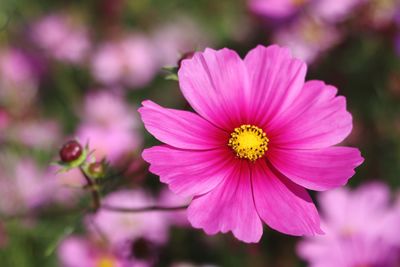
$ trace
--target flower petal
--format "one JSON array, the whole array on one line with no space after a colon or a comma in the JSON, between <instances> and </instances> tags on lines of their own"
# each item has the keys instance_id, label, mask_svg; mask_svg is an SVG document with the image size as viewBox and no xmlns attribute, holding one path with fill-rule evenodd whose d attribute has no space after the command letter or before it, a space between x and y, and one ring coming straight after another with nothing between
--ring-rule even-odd
<instances>
[{"instance_id":1,"label":"flower petal","mask_svg":"<svg viewBox=\"0 0 400 267\"><path fill-rule=\"evenodd\" d=\"M331 147L327 148L314 150L288 150L275 148L271 148L268 152L267 158L277 170L297 184L312 190L326 190L346 184L349 178L353 176L355 172L354 169L362 163L363 159L358 149L347 147Z\"/></svg>"},{"instance_id":2,"label":"flower petal","mask_svg":"<svg viewBox=\"0 0 400 267\"><path fill-rule=\"evenodd\" d=\"M233 51L225 48L217 51L210 49L206 49L204 53L197 52L192 59L184 60L178 73L180 86L183 94L194 110L207 120L224 129L230 131L244 123L244 118L246 117L245 96L249 89L248 77L246 69L244 64L240 57Z\"/></svg>"},{"instance_id":3,"label":"flower petal","mask_svg":"<svg viewBox=\"0 0 400 267\"><path fill-rule=\"evenodd\" d=\"M267 165L265 161L259 160L254 166L252 174L252 181L255 203L258 213L265 223L272 228L283 233L293 235L313 235L318 233L322 233L319 216L317 210L310 197L305 189L293 183Z\"/></svg>"},{"instance_id":4,"label":"flower petal","mask_svg":"<svg viewBox=\"0 0 400 267\"><path fill-rule=\"evenodd\" d=\"M250 77L251 89L250 95L247 99L250 111L252 122L262 127L270 121L274 117L289 107L299 94L304 84L307 66L300 60L292 58L288 49L274 45L267 47L259 45L248 53L244 60Z\"/></svg>"},{"instance_id":5,"label":"flower petal","mask_svg":"<svg viewBox=\"0 0 400 267\"><path fill-rule=\"evenodd\" d=\"M203 151L180 150L167 146L156 146L143 151L142 156L150 165L150 171L155 174L160 176L160 181L168 184L170 189L176 194L184 196L192 196L207 193L223 181L232 171L234 167L234 158L233 153L223 146L223 148Z\"/></svg>"},{"instance_id":6,"label":"flower petal","mask_svg":"<svg viewBox=\"0 0 400 267\"><path fill-rule=\"evenodd\" d=\"M188 209L188 218L194 228L202 228L208 234L215 234L218 232L225 232L232 231L235 237L245 242L258 242L262 235L262 223L255 209L252 192L249 166L247 161L238 161L235 169L227 179L207 194L194 198Z\"/></svg>"},{"instance_id":7,"label":"flower petal","mask_svg":"<svg viewBox=\"0 0 400 267\"><path fill-rule=\"evenodd\" d=\"M144 105L139 110L146 129L159 140L167 144L178 148L187 149L197 149L202 150L215 148L225 144L229 138L229 134L217 128L199 116L191 112L164 108L151 101L145 101L141 104Z\"/></svg>"},{"instance_id":8,"label":"flower petal","mask_svg":"<svg viewBox=\"0 0 400 267\"><path fill-rule=\"evenodd\" d=\"M344 97L340 96L336 96L337 90L335 87L327 85L320 81L309 81L304 86L300 94L289 109L288 109L280 116L270 123L270 129L267 134L271 141L271 145L288 148L303 149L315 149L327 147L339 143L351 132L352 126L352 118L350 113L346 111L346 101Z\"/></svg>"}]
</instances>

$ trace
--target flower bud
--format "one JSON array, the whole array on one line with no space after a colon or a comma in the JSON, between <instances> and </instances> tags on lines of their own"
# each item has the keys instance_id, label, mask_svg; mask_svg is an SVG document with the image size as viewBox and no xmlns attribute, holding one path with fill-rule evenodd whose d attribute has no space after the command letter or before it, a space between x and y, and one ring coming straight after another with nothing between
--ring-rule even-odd
<instances>
[{"instance_id":1,"label":"flower bud","mask_svg":"<svg viewBox=\"0 0 400 267\"><path fill-rule=\"evenodd\" d=\"M86 158L88 154L87 147L82 147L82 146L79 142L75 140L71 140L71 141L66 142L62 147L59 152L59 155L61 160L57 162L57 164L63 167L61 171L67 171L70 169L78 167L82 165L86 160Z\"/></svg>"},{"instance_id":2,"label":"flower bud","mask_svg":"<svg viewBox=\"0 0 400 267\"><path fill-rule=\"evenodd\" d=\"M83 152L83 148L80 143L75 140L70 140L72 141L69 141L63 145L59 153L60 157L62 162L66 163L70 163L80 158Z\"/></svg>"},{"instance_id":3,"label":"flower bud","mask_svg":"<svg viewBox=\"0 0 400 267\"><path fill-rule=\"evenodd\" d=\"M91 178L96 179L105 177L107 167L105 162L103 161L99 162L96 162L90 163L88 167L87 168L87 173Z\"/></svg>"}]
</instances>

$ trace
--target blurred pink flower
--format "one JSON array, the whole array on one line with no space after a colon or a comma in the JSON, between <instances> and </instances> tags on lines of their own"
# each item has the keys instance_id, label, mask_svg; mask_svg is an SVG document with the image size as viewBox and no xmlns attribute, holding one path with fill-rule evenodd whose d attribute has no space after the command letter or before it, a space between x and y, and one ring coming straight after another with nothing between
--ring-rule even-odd
<instances>
[{"instance_id":1,"label":"blurred pink flower","mask_svg":"<svg viewBox=\"0 0 400 267\"><path fill-rule=\"evenodd\" d=\"M11 118L7 111L4 110L0 108L0 141L2 142L5 137L5 132L8 128L11 122Z\"/></svg>"},{"instance_id":2,"label":"blurred pink flower","mask_svg":"<svg viewBox=\"0 0 400 267\"><path fill-rule=\"evenodd\" d=\"M62 133L57 121L49 120L33 120L29 121L14 121L7 130L9 139L15 142L20 143L26 146L31 148L42 149L49 149L54 148L60 144L61 138Z\"/></svg>"},{"instance_id":3,"label":"blurred pink flower","mask_svg":"<svg viewBox=\"0 0 400 267\"><path fill-rule=\"evenodd\" d=\"M120 95L109 91L104 90L102 91L90 93L86 98L82 118L82 122L78 128L76 135L82 143L89 142L90 148L94 150L95 157L99 160L105 157L110 161L114 163L124 155L131 153L138 149L142 142L140 134L138 130L138 124L136 111L128 106Z\"/></svg>"},{"instance_id":4,"label":"blurred pink flower","mask_svg":"<svg viewBox=\"0 0 400 267\"><path fill-rule=\"evenodd\" d=\"M295 14L301 10L311 0L248 0L250 10L257 14L267 18L278 19L282 19L287 18Z\"/></svg>"},{"instance_id":5,"label":"blurred pink flower","mask_svg":"<svg viewBox=\"0 0 400 267\"><path fill-rule=\"evenodd\" d=\"M85 26L80 24L73 20L73 18L64 14L51 14L40 19L32 26L31 36L34 42L49 55L58 60L76 64L81 63L85 60L91 46L88 34L88 31Z\"/></svg>"},{"instance_id":6,"label":"blurred pink flower","mask_svg":"<svg viewBox=\"0 0 400 267\"><path fill-rule=\"evenodd\" d=\"M181 206L189 204L191 200L191 198L185 198L181 197L176 194L175 194L166 188L161 191L159 199L159 206L174 207ZM190 226L189 222L187 218L187 212L185 208L184 210L167 212L165 214L166 219L169 223L173 225L184 226Z\"/></svg>"},{"instance_id":7,"label":"blurred pink flower","mask_svg":"<svg viewBox=\"0 0 400 267\"><path fill-rule=\"evenodd\" d=\"M117 212L104 209L100 209L96 214L87 217L86 220L87 227L95 234L97 233L95 228L93 227L93 223L105 235L108 240L112 244L117 246L126 242L143 238L157 244L162 244L167 241L168 229L168 225L165 220L162 212L144 212L138 213L126 212ZM138 208L151 206L157 203L153 198L142 191L136 190L125 190L111 193L102 200L103 205L107 205L128 208Z\"/></svg>"},{"instance_id":8,"label":"blurred pink flower","mask_svg":"<svg viewBox=\"0 0 400 267\"><path fill-rule=\"evenodd\" d=\"M24 210L34 209L49 205L56 203L67 205L75 204L76 196L78 191L65 187L64 184L75 185L82 185L78 180L82 178L78 171L71 171L60 175L62 178L57 177L55 168L51 168L46 170L41 168L31 159L11 159L2 158L0 169L0 211L9 214L19 213Z\"/></svg>"},{"instance_id":9,"label":"blurred pink flower","mask_svg":"<svg viewBox=\"0 0 400 267\"><path fill-rule=\"evenodd\" d=\"M314 1L310 8L310 13L312 15L333 23L342 21L346 19L355 12L355 8L359 7L362 4L366 2L366 0L317 0L319 1Z\"/></svg>"},{"instance_id":10,"label":"blurred pink flower","mask_svg":"<svg viewBox=\"0 0 400 267\"><path fill-rule=\"evenodd\" d=\"M352 192L344 188L320 194L319 198L323 215L321 221L322 225L322 229L326 232L326 236L308 237L301 241L298 247L298 252L301 257L309 262L311 266L317 267L322 266L326 267L335 266L347 267L362 266L395 267L399 260L400 244L398 236L398 227L400 224L400 215L390 204L390 193L388 188L384 184L376 183L371 183L362 186Z\"/></svg>"},{"instance_id":11,"label":"blurred pink flower","mask_svg":"<svg viewBox=\"0 0 400 267\"><path fill-rule=\"evenodd\" d=\"M71 236L62 241L58 249L58 257L60 261L62 267L131 267L137 265L130 264L116 256L115 253L105 246L102 246L82 237L75 236Z\"/></svg>"},{"instance_id":12,"label":"blurred pink flower","mask_svg":"<svg viewBox=\"0 0 400 267\"><path fill-rule=\"evenodd\" d=\"M207 44L213 43L199 25L195 24L195 22L187 18L181 18L171 23L167 24L157 28L157 29L153 34L153 41L156 48L156 52L158 55L160 63L160 68L164 66L176 66L178 61L183 54L190 51L193 51L204 48L206 43Z\"/></svg>"},{"instance_id":13,"label":"blurred pink flower","mask_svg":"<svg viewBox=\"0 0 400 267\"><path fill-rule=\"evenodd\" d=\"M293 52L294 55L308 63L311 63L318 59L322 54L337 44L341 39L341 33L333 26L320 20L305 16L299 18L292 23L278 30L274 33L273 40L278 44L289 47Z\"/></svg>"},{"instance_id":14,"label":"blurred pink flower","mask_svg":"<svg viewBox=\"0 0 400 267\"><path fill-rule=\"evenodd\" d=\"M368 0L368 13L366 17L369 26L372 26L373 28L380 29L387 27L392 23L399 9L399 4L397 0Z\"/></svg>"},{"instance_id":15,"label":"blurred pink flower","mask_svg":"<svg viewBox=\"0 0 400 267\"><path fill-rule=\"evenodd\" d=\"M32 103L36 96L39 82L38 73L35 69L35 67L29 57L24 53L22 51L14 48L0 50L0 103L2 104L11 110L15 110L24 109Z\"/></svg>"},{"instance_id":16,"label":"blurred pink flower","mask_svg":"<svg viewBox=\"0 0 400 267\"><path fill-rule=\"evenodd\" d=\"M184 60L178 73L181 91L192 107L199 115L191 112L164 108L150 101L145 101L139 110L146 128L149 132L166 145L153 147L145 150L141 156L150 164L150 171L160 176L161 181L168 184L171 190L181 196L194 196L188 210L188 218L193 227L204 229L207 234L232 231L235 237L246 242L259 242L263 231L261 219L272 228L284 233L294 235L312 235L321 233L318 212L306 190L325 190L343 185L354 173L354 168L364 162L358 149L347 147L332 147L348 136L352 128L352 117L346 110L346 99L337 95L337 89L320 81L305 81L306 65L300 60L291 57L289 50L276 46L265 47L259 46L249 52L243 61L233 50L225 49L217 51L210 49L195 54L193 58Z\"/></svg>"},{"instance_id":17,"label":"blurred pink flower","mask_svg":"<svg viewBox=\"0 0 400 267\"><path fill-rule=\"evenodd\" d=\"M82 237L72 235L63 240L58 249L57 254L62 267L146 267L155 266L151 263L155 260L151 258L143 259L138 259L133 256L135 255L123 255L119 247L116 247L110 244L105 241L93 240Z\"/></svg>"},{"instance_id":18,"label":"blurred pink flower","mask_svg":"<svg viewBox=\"0 0 400 267\"><path fill-rule=\"evenodd\" d=\"M92 74L97 81L106 85L126 85L135 88L139 88L148 84L153 78L157 72L159 65L156 52L150 40L145 36L138 34L132 34L132 35L120 40L107 42L103 44L93 53L91 64L91 70Z\"/></svg>"}]
</instances>

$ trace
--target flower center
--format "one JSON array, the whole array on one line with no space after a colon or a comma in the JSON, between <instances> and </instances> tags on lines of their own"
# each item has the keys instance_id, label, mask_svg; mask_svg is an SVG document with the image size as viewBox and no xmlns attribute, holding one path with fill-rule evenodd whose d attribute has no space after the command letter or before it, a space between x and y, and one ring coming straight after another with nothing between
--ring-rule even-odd
<instances>
[{"instance_id":1,"label":"flower center","mask_svg":"<svg viewBox=\"0 0 400 267\"><path fill-rule=\"evenodd\" d=\"M234 151L238 158L243 158L251 160L249 161L254 161L264 156L264 155L268 148L268 144L269 140L263 130L253 125L246 125L248 124L235 128L231 135L228 144Z\"/></svg>"},{"instance_id":2,"label":"flower center","mask_svg":"<svg viewBox=\"0 0 400 267\"><path fill-rule=\"evenodd\" d=\"M98 260L96 264L96 267L113 267L115 266L115 262L114 259L108 256L104 256L99 259Z\"/></svg>"}]
</instances>

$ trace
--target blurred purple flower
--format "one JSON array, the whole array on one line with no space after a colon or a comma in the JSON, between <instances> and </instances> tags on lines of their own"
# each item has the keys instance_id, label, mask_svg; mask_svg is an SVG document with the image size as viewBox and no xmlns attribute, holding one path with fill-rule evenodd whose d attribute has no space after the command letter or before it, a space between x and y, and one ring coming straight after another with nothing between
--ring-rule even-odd
<instances>
[{"instance_id":1,"label":"blurred purple flower","mask_svg":"<svg viewBox=\"0 0 400 267\"><path fill-rule=\"evenodd\" d=\"M289 47L295 56L303 60L308 63L311 63L318 59L321 55L339 42L342 38L341 33L333 26L320 20L315 19L311 17L304 17L299 18L291 24L279 29L274 33L273 40L278 44Z\"/></svg>"},{"instance_id":2,"label":"blurred purple flower","mask_svg":"<svg viewBox=\"0 0 400 267\"><path fill-rule=\"evenodd\" d=\"M88 142L91 149L93 149L95 157L99 160L105 157L110 161L114 163L124 155L131 153L139 148L142 142L142 139L137 129L138 125L136 111L127 105L122 97L118 93L114 93L110 91L103 90L98 92L89 93L86 98L82 118L82 122L78 128L76 135L83 143Z\"/></svg>"},{"instance_id":3,"label":"blurred purple flower","mask_svg":"<svg viewBox=\"0 0 400 267\"><path fill-rule=\"evenodd\" d=\"M399 263L400 247L400 239L398 235L398 227L400 224L400 213L393 208L390 204L390 192L386 185L378 183L371 183L362 186L353 191L343 188L320 194L319 198L323 215L321 219L322 229L326 232L326 236L307 237L299 243L298 250L299 255L310 263L310 266L317 267L332 267L336 266L347 267L363 266L386 267L394 267Z\"/></svg>"},{"instance_id":4,"label":"blurred purple flower","mask_svg":"<svg viewBox=\"0 0 400 267\"><path fill-rule=\"evenodd\" d=\"M85 26L80 24L73 20L73 18L64 14L51 14L39 19L33 26L31 32L31 36L34 42L50 56L58 60L76 64L82 63L85 60L91 45L89 40L88 31Z\"/></svg>"},{"instance_id":5,"label":"blurred purple flower","mask_svg":"<svg viewBox=\"0 0 400 267\"><path fill-rule=\"evenodd\" d=\"M128 212L118 212L101 209L96 214L87 217L86 220L87 228L97 235L96 226L103 233L109 242L115 246L119 246L124 243L144 238L156 244L163 244L167 241L168 231L168 224L165 219L163 213L158 211L136 213ZM144 191L134 190L126 190L114 192L107 196L102 201L103 205L108 205L127 208L138 208L150 206L156 204L155 199L148 195Z\"/></svg>"},{"instance_id":6,"label":"blurred purple flower","mask_svg":"<svg viewBox=\"0 0 400 267\"><path fill-rule=\"evenodd\" d=\"M125 85L134 88L139 88L144 86L150 82L158 70L157 54L151 41L143 35L139 34L133 34L120 40L103 43L93 54L91 64L91 70L92 74L97 81L106 85Z\"/></svg>"}]
</instances>

